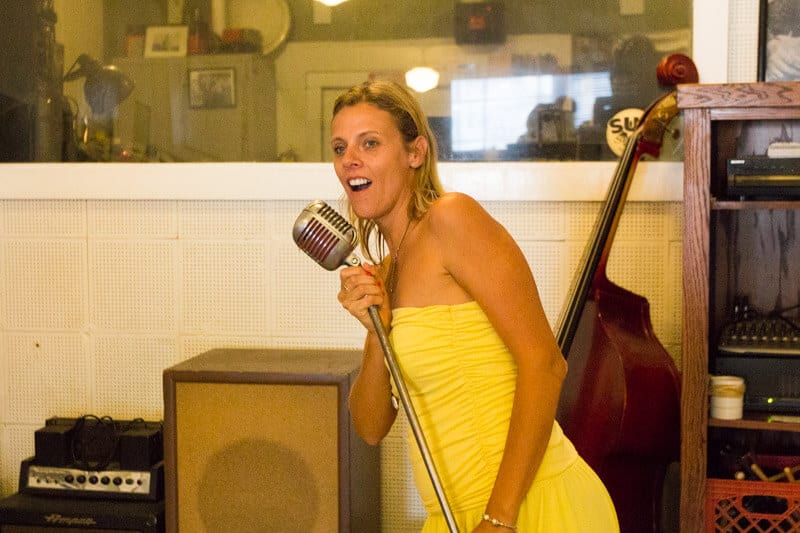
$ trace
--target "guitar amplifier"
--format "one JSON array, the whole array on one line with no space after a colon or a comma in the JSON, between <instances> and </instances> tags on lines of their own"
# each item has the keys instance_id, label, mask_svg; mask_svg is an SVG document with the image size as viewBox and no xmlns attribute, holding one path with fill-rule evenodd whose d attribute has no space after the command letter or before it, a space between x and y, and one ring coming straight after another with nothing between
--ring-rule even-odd
<instances>
[{"instance_id":1,"label":"guitar amplifier","mask_svg":"<svg viewBox=\"0 0 800 533\"><path fill-rule=\"evenodd\" d=\"M47 497L18 493L0 500L0 533L41 533L50 531L68 533L82 532L101 533L135 532L142 533L162 533L164 529L164 500L157 502L133 502L106 500L80 500L65 498Z\"/></svg>"},{"instance_id":2,"label":"guitar amplifier","mask_svg":"<svg viewBox=\"0 0 800 533\"><path fill-rule=\"evenodd\" d=\"M148 500L153 501L163 498L164 462L160 461L146 470L123 470L115 463L101 470L79 468L73 466L67 467L45 466L37 464L35 456L21 461L19 484L19 491L26 493L62 497L114 499L123 500Z\"/></svg>"},{"instance_id":3,"label":"guitar amplifier","mask_svg":"<svg viewBox=\"0 0 800 533\"><path fill-rule=\"evenodd\" d=\"M100 418L88 415L77 419L53 417L47 420L44 426L35 432L35 456L22 460L19 481L19 492L34 495L65 497L155 501L163 498L164 473L162 423L141 420L115 421L107 417Z\"/></svg>"}]
</instances>

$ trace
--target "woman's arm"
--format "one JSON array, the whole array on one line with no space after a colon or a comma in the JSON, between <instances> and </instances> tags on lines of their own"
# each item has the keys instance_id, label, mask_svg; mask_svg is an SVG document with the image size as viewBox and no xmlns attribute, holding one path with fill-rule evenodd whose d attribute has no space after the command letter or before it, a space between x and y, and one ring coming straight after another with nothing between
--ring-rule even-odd
<instances>
[{"instance_id":1,"label":"woman's arm","mask_svg":"<svg viewBox=\"0 0 800 533\"><path fill-rule=\"evenodd\" d=\"M509 233L474 200L462 194L448 194L439 200L430 211L430 225L433 236L441 250L444 266L457 283L477 301L512 354L518 369L518 373L509 429L504 452L493 490L486 508L488 514L507 523L515 523L520 506L534 478L549 441L561 387L567 368L544 312L534 279L524 255Z\"/></svg>"},{"instance_id":2,"label":"woman's arm","mask_svg":"<svg viewBox=\"0 0 800 533\"><path fill-rule=\"evenodd\" d=\"M338 298L343 307L362 323L367 331L364 347L361 367L350 391L349 400L350 413L357 433L369 444L376 445L387 435L398 413L391 401L391 384L389 371L385 364L383 350L374 324L368 312L368 308L373 305L379 306L379 314L387 332L391 319L391 314L385 289L379 281L377 267L367 264L362 266L345 268L340 271L341 288Z\"/></svg>"},{"instance_id":3,"label":"woman's arm","mask_svg":"<svg viewBox=\"0 0 800 533\"><path fill-rule=\"evenodd\" d=\"M391 401L391 388L389 371L385 364L383 352L377 334L369 331L365 343L361 368L351 388L349 399L349 407L356 431L369 445L376 445L386 436L395 420L397 412Z\"/></svg>"}]
</instances>

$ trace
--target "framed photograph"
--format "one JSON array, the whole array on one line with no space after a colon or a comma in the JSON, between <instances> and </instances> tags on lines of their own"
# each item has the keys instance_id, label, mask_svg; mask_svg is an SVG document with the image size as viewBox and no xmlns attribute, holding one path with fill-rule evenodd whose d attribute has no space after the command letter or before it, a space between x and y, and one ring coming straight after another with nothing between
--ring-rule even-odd
<instances>
[{"instance_id":1,"label":"framed photograph","mask_svg":"<svg viewBox=\"0 0 800 533\"><path fill-rule=\"evenodd\" d=\"M145 35L145 45L144 56L149 58L168 57L178 57L185 56L187 52L188 30L188 26L171 25L169 26L153 26L147 27Z\"/></svg>"},{"instance_id":2,"label":"framed photograph","mask_svg":"<svg viewBox=\"0 0 800 533\"><path fill-rule=\"evenodd\" d=\"M759 26L758 39L759 43L758 58L758 81L789 81L800 80L800 0L759 0Z\"/></svg>"},{"instance_id":3,"label":"framed photograph","mask_svg":"<svg viewBox=\"0 0 800 533\"><path fill-rule=\"evenodd\" d=\"M197 69L189 71L189 103L191 108L198 109L231 108L236 106L236 89L235 70L231 68L218 68L216 69Z\"/></svg>"}]
</instances>

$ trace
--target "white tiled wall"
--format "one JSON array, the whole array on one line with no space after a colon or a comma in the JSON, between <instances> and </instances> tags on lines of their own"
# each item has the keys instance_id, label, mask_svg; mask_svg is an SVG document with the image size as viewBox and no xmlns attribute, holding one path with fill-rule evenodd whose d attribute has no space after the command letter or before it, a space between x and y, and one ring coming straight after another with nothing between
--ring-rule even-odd
<instances>
[{"instance_id":1,"label":"white tiled wall","mask_svg":"<svg viewBox=\"0 0 800 533\"><path fill-rule=\"evenodd\" d=\"M4 200L0 206L0 495L16 491L20 460L34 453L33 433L50 416L75 417L88 414L124 419L139 417L152 420L163 418L161 375L163 369L215 346L359 348L363 339L360 327L341 310L335 297L338 276L319 267L296 248L291 238L292 225L306 201L118 201ZM681 204L673 202L629 202L625 208L609 264L609 278L649 299L653 322L660 340L677 359L680 346ZM536 276L548 316L554 325L600 208L600 203L542 202L484 202L485 206L518 240ZM417 499L406 458L405 429L402 422L383 443L384 531L417 531L424 514Z\"/></svg>"}]
</instances>

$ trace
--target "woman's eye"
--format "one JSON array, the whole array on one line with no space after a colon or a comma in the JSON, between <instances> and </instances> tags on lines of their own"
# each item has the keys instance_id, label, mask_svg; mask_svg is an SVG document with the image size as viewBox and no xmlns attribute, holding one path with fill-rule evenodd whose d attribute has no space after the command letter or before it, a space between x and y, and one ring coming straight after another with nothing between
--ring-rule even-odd
<instances>
[{"instance_id":1,"label":"woman's eye","mask_svg":"<svg viewBox=\"0 0 800 533\"><path fill-rule=\"evenodd\" d=\"M364 142L365 147L368 148L373 148L377 146L379 144L377 140L371 139L369 139Z\"/></svg>"},{"instance_id":2,"label":"woman's eye","mask_svg":"<svg viewBox=\"0 0 800 533\"><path fill-rule=\"evenodd\" d=\"M341 155L343 154L345 150L344 146L338 145L334 145L332 148L333 153L336 155Z\"/></svg>"}]
</instances>

